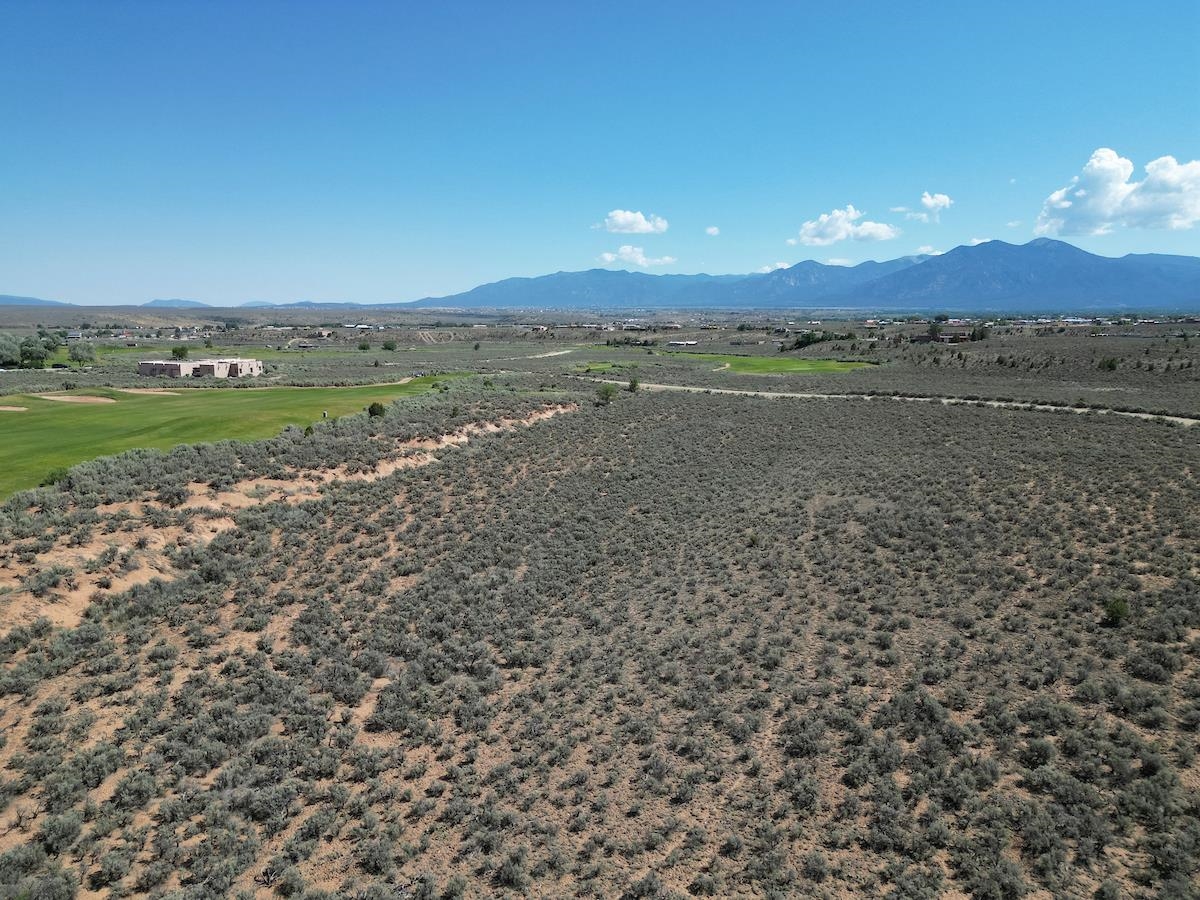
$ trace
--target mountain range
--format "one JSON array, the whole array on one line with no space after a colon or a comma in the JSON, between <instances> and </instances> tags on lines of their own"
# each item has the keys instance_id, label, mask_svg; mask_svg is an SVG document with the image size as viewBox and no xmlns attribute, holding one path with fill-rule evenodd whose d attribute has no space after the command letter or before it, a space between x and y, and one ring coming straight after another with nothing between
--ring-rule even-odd
<instances>
[{"instance_id":1,"label":"mountain range","mask_svg":"<svg viewBox=\"0 0 1200 900\"><path fill-rule=\"evenodd\" d=\"M1200 310L1200 258L1149 254L1111 258L1092 254L1061 241L1039 238L1020 246L998 241L958 247L941 255L908 256L884 262L868 261L855 266L829 265L810 260L766 273L741 276L673 275L658 276L600 269L530 278L509 278L452 296L419 300L413 306L433 308L710 308L733 309L801 308L984 312L1080 311L1110 309Z\"/></svg>"},{"instance_id":2,"label":"mountain range","mask_svg":"<svg viewBox=\"0 0 1200 900\"><path fill-rule=\"evenodd\" d=\"M1200 310L1200 257L1134 253L1118 258L1098 256L1061 241L1039 238L1019 246L998 240L960 247L939 255L906 256L883 262L868 261L854 266L829 265L810 260L769 272L741 275L662 275L602 269L503 279L454 295L403 302L371 303L305 301L274 304L262 301L244 303L247 308L363 309L590 309L804 309L923 312L1070 312L1134 310L1193 312ZM144 307L192 308L209 306L194 300L151 300ZM0 295L0 305L64 305L56 301Z\"/></svg>"}]
</instances>

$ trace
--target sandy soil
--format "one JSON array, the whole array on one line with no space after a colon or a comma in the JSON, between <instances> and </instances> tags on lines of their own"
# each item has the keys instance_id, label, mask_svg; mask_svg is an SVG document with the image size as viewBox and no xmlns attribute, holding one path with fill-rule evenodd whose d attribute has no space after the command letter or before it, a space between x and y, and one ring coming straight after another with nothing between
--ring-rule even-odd
<instances>
[{"instance_id":1,"label":"sandy soil","mask_svg":"<svg viewBox=\"0 0 1200 900\"><path fill-rule=\"evenodd\" d=\"M122 393L140 395L159 395L180 396L179 392L170 390L146 388L125 388L123 389L117 389Z\"/></svg>"},{"instance_id":2,"label":"sandy soil","mask_svg":"<svg viewBox=\"0 0 1200 900\"><path fill-rule=\"evenodd\" d=\"M28 407L18 406L14 406L6 405L4 406L0 406L0 411L5 412L16 412L27 411Z\"/></svg>"}]
</instances>

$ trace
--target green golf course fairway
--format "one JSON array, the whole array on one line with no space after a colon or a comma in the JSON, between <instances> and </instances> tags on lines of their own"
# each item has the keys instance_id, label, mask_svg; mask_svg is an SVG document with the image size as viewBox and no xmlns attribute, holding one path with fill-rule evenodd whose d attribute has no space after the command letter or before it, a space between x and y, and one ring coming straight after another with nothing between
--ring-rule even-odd
<instances>
[{"instance_id":1,"label":"green golf course fairway","mask_svg":"<svg viewBox=\"0 0 1200 900\"><path fill-rule=\"evenodd\" d=\"M744 356L732 354L717 354L680 351L659 351L666 355L682 358L710 362L716 365L728 365L730 372L738 374L796 374L813 373L820 374L850 371L870 365L869 363L781 356Z\"/></svg>"},{"instance_id":2,"label":"green golf course fairway","mask_svg":"<svg viewBox=\"0 0 1200 900\"><path fill-rule=\"evenodd\" d=\"M321 419L323 410L333 417L359 412L375 400L383 403L429 390L432 384L448 376L417 377L405 384L307 388L287 387L210 389L181 387L178 394L133 394L105 388L63 392L67 395L104 397L115 402L85 403L56 401L37 395L0 395L0 406L27 407L26 411L0 411L0 500L42 482L51 470L134 448L168 449L181 444L233 439L253 440L275 436L288 424L305 425Z\"/></svg>"}]
</instances>

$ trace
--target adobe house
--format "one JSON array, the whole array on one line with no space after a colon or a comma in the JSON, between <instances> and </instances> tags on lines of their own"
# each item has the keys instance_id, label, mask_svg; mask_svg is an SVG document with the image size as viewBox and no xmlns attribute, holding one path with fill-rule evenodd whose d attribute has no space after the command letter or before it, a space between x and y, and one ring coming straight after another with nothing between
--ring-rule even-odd
<instances>
[{"instance_id":1,"label":"adobe house","mask_svg":"<svg viewBox=\"0 0 1200 900\"><path fill-rule=\"evenodd\" d=\"M157 377L207 377L224 378L255 377L263 374L264 368L261 360L244 358L221 358L217 359L183 360L146 360L138 362L138 375Z\"/></svg>"}]
</instances>

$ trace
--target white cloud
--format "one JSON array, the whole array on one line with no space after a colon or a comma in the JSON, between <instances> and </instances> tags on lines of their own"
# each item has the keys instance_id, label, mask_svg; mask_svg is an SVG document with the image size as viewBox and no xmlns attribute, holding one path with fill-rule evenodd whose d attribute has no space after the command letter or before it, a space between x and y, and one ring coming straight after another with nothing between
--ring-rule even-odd
<instances>
[{"instance_id":1,"label":"white cloud","mask_svg":"<svg viewBox=\"0 0 1200 900\"><path fill-rule=\"evenodd\" d=\"M940 221L940 212L952 206L954 201L945 193L931 193L924 191L920 199L920 203L925 210L924 212L912 211L905 207L893 207L892 212L904 212L907 219L928 223L932 222L936 223Z\"/></svg>"},{"instance_id":2,"label":"white cloud","mask_svg":"<svg viewBox=\"0 0 1200 900\"><path fill-rule=\"evenodd\" d=\"M605 218L603 226L609 233L654 234L662 233L668 230L669 224L663 217L652 214L648 216L639 211L613 209Z\"/></svg>"},{"instance_id":3,"label":"white cloud","mask_svg":"<svg viewBox=\"0 0 1200 900\"><path fill-rule=\"evenodd\" d=\"M990 242L993 239L989 238L980 238L976 237L969 240L969 246L977 246L981 244Z\"/></svg>"},{"instance_id":4,"label":"white cloud","mask_svg":"<svg viewBox=\"0 0 1200 900\"><path fill-rule=\"evenodd\" d=\"M709 236L713 236L714 237L719 235L720 231L719 227L715 226L709 226L705 229L705 233Z\"/></svg>"},{"instance_id":5,"label":"white cloud","mask_svg":"<svg viewBox=\"0 0 1200 900\"><path fill-rule=\"evenodd\" d=\"M895 213L906 213L910 212L909 208L905 206L894 206L889 208L889 211Z\"/></svg>"},{"instance_id":6,"label":"white cloud","mask_svg":"<svg viewBox=\"0 0 1200 900\"><path fill-rule=\"evenodd\" d=\"M765 265L756 270L761 273L767 273L781 269L784 269L790 267L788 263L780 261L770 265Z\"/></svg>"},{"instance_id":7,"label":"white cloud","mask_svg":"<svg viewBox=\"0 0 1200 900\"><path fill-rule=\"evenodd\" d=\"M644 268L652 266L669 265L678 261L675 257L665 256L657 258L647 258L643 248L630 245L623 245L615 252L606 252L601 254L599 260L606 264L610 264L618 261L635 265Z\"/></svg>"},{"instance_id":8,"label":"white cloud","mask_svg":"<svg viewBox=\"0 0 1200 900\"><path fill-rule=\"evenodd\" d=\"M1035 233L1041 235L1101 235L1110 233L1114 227L1185 230L1200 222L1200 159L1180 164L1173 156L1164 156L1147 163L1145 180L1131 182L1135 164L1108 148L1098 148L1080 173L1068 185L1050 194L1045 201L1034 228Z\"/></svg>"},{"instance_id":9,"label":"white cloud","mask_svg":"<svg viewBox=\"0 0 1200 900\"><path fill-rule=\"evenodd\" d=\"M1006 227L1013 229L1021 227L1022 222L1019 220L1013 220L1006 223Z\"/></svg>"},{"instance_id":10,"label":"white cloud","mask_svg":"<svg viewBox=\"0 0 1200 900\"><path fill-rule=\"evenodd\" d=\"M796 238L787 238L786 243L790 246L796 246L800 241Z\"/></svg>"},{"instance_id":11,"label":"white cloud","mask_svg":"<svg viewBox=\"0 0 1200 900\"><path fill-rule=\"evenodd\" d=\"M847 258L830 258L826 260L826 265L837 266L842 266L847 267L855 265L852 260Z\"/></svg>"},{"instance_id":12,"label":"white cloud","mask_svg":"<svg viewBox=\"0 0 1200 900\"><path fill-rule=\"evenodd\" d=\"M848 205L843 209L836 209L820 216L815 220L804 221L800 229L798 238L792 239L789 243L797 240L801 243L811 246L827 246L846 239L865 241L894 239L902 232L892 225L865 220L860 221L864 214L852 205Z\"/></svg>"},{"instance_id":13,"label":"white cloud","mask_svg":"<svg viewBox=\"0 0 1200 900\"><path fill-rule=\"evenodd\" d=\"M931 194L927 191L922 193L921 203L924 208L936 214L945 209L947 209L953 204L953 200L947 195L943 193L937 193Z\"/></svg>"},{"instance_id":14,"label":"white cloud","mask_svg":"<svg viewBox=\"0 0 1200 900\"><path fill-rule=\"evenodd\" d=\"M926 255L935 256L942 255L943 251L936 249L930 245L924 245L917 248L915 252L920 255Z\"/></svg>"}]
</instances>

